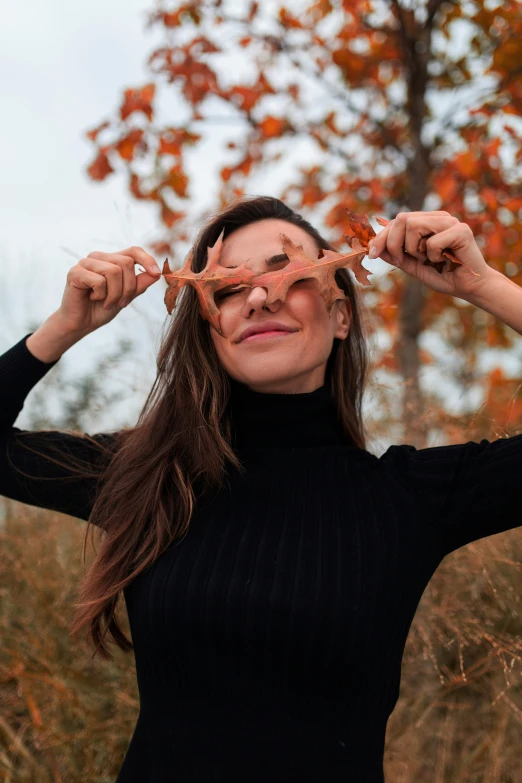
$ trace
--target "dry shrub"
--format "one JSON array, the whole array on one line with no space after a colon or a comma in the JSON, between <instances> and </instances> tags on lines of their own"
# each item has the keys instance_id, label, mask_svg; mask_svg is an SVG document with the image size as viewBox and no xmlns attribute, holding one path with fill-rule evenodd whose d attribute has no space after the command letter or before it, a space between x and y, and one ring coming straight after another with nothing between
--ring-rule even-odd
<instances>
[{"instance_id":1,"label":"dry shrub","mask_svg":"<svg viewBox=\"0 0 522 783\"><path fill-rule=\"evenodd\" d=\"M76 587L82 573L81 550L84 522L62 515L5 500L7 512L0 538L1 581L0 626L0 780L13 783L114 783L140 710L133 657L116 651L114 663L95 662L87 646L72 642L70 636ZM127 615L122 611L122 622L128 632Z\"/></svg>"},{"instance_id":2,"label":"dry shrub","mask_svg":"<svg viewBox=\"0 0 522 783\"><path fill-rule=\"evenodd\" d=\"M518 783L522 780L522 535L516 529L475 542L447 556L434 574L422 598L409 634L404 654L400 698L388 724L385 772L390 783Z\"/></svg>"}]
</instances>

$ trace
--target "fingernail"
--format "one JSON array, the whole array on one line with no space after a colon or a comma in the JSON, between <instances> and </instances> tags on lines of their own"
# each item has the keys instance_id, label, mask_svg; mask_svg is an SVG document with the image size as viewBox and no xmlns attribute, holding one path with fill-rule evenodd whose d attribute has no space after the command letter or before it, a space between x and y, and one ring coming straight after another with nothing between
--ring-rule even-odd
<instances>
[{"instance_id":1,"label":"fingernail","mask_svg":"<svg viewBox=\"0 0 522 783\"><path fill-rule=\"evenodd\" d=\"M152 267L152 273L157 274L161 274L161 272L160 268L156 265Z\"/></svg>"},{"instance_id":2,"label":"fingernail","mask_svg":"<svg viewBox=\"0 0 522 783\"><path fill-rule=\"evenodd\" d=\"M370 258L376 258L378 255L378 251L376 247L375 246L371 248L369 254L368 254Z\"/></svg>"},{"instance_id":3,"label":"fingernail","mask_svg":"<svg viewBox=\"0 0 522 783\"><path fill-rule=\"evenodd\" d=\"M126 307L129 303L130 300L129 299L125 299L120 302L120 307L122 308Z\"/></svg>"}]
</instances>

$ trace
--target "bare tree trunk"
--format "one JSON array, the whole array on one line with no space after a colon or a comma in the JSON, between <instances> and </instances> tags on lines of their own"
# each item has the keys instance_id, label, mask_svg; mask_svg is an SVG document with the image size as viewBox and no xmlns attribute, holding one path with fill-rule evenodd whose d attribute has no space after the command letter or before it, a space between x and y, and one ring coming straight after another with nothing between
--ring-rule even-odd
<instances>
[{"instance_id":1,"label":"bare tree trunk","mask_svg":"<svg viewBox=\"0 0 522 783\"><path fill-rule=\"evenodd\" d=\"M420 282L409 278L406 285L400 311L400 334L399 363L403 381L402 405L404 434L404 441L421 449L426 443L426 434L423 416L423 400L419 382L419 372L420 362L419 358L418 337L420 330L420 325L423 293Z\"/></svg>"},{"instance_id":2,"label":"bare tree trunk","mask_svg":"<svg viewBox=\"0 0 522 783\"><path fill-rule=\"evenodd\" d=\"M408 191L406 199L409 211L423 211L431 171L430 164L430 149L423 144L421 137L424 119L427 112L425 96L429 75L427 67L430 55L432 19L441 0L432 0L429 4L429 14L426 24L422 26L417 23L413 11L401 8L396 0L394 4L400 23L399 35L409 69L407 110L409 115L410 140L414 151L408 162ZM424 406L419 381L420 362L418 338L422 328L422 312L426 289L415 279L408 276L399 311L400 332L399 365L403 380L403 421L405 442L420 448L426 445L427 427L423 416Z\"/></svg>"}]
</instances>

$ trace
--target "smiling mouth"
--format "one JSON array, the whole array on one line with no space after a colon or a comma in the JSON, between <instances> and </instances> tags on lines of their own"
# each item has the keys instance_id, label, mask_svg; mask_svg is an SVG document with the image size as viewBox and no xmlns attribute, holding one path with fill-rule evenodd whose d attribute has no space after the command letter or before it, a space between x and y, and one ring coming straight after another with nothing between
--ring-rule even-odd
<instances>
[{"instance_id":1,"label":"smiling mouth","mask_svg":"<svg viewBox=\"0 0 522 783\"><path fill-rule=\"evenodd\" d=\"M253 334L246 338L241 341L242 343L249 342L260 341L266 339L277 337L287 336L296 333L284 330L271 330L273 331L260 332Z\"/></svg>"}]
</instances>

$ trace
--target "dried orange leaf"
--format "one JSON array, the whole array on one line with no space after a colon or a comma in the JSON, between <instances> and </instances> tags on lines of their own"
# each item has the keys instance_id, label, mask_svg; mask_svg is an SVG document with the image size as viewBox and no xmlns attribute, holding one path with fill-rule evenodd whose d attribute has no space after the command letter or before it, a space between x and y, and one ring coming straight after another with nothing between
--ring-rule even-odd
<instances>
[{"instance_id":1,"label":"dried orange leaf","mask_svg":"<svg viewBox=\"0 0 522 783\"><path fill-rule=\"evenodd\" d=\"M164 300L170 315L175 306L180 289L185 285L190 285L195 288L199 299L202 317L210 323L222 335L219 319L219 311L214 300L215 291L227 286L250 281L255 274L242 264L236 268L229 269L220 265L218 260L222 248L224 229L213 246L207 248L207 264L201 272L196 273L191 270L191 265L193 258L192 250L188 254L180 272L171 272L166 259L162 273L168 285Z\"/></svg>"},{"instance_id":2,"label":"dried orange leaf","mask_svg":"<svg viewBox=\"0 0 522 783\"><path fill-rule=\"evenodd\" d=\"M284 303L290 287L298 280L305 278L315 278L318 282L320 292L329 313L336 299L345 299L345 293L335 282L335 274L338 269L345 268L351 269L358 283L365 286L371 285L369 278L370 273L361 263L367 252L368 242L375 234L366 215L349 212L349 226L346 238L351 250L345 254L322 248L320 256L314 258L307 255L301 245L297 245L285 234L281 233L282 249L290 261L282 270L256 275L243 264L234 268L227 268L218 264L223 242L224 229L212 247L207 248L207 264L199 274L191 270L193 254L189 252L180 271L171 272L166 259L162 274L168 286L165 296L165 304L169 313L173 312L179 292L185 284L195 288L199 299L201 315L224 337L220 324L220 312L213 295L220 289L239 285L250 287L261 286L267 289L267 305L279 300Z\"/></svg>"},{"instance_id":3,"label":"dried orange leaf","mask_svg":"<svg viewBox=\"0 0 522 783\"><path fill-rule=\"evenodd\" d=\"M350 245L352 246L351 240L354 238L358 240L361 244L367 248L369 241L377 235L370 223L367 215L352 212L347 210L349 222L348 237L345 233L345 237Z\"/></svg>"},{"instance_id":4,"label":"dried orange leaf","mask_svg":"<svg viewBox=\"0 0 522 783\"><path fill-rule=\"evenodd\" d=\"M313 277L318 281L320 292L329 313L335 300L345 298L345 294L338 286L335 280L335 273L338 269L352 265L356 268L365 253L352 252L347 254L341 254L323 248L323 256L315 259L306 255L302 245L296 245L285 234L281 234L282 240L282 248L290 260L284 269L277 273L269 272L254 278L253 284L268 288L266 304L271 304L279 299L285 301L288 290L293 283L300 279ZM365 284L369 284L366 278Z\"/></svg>"}]
</instances>

